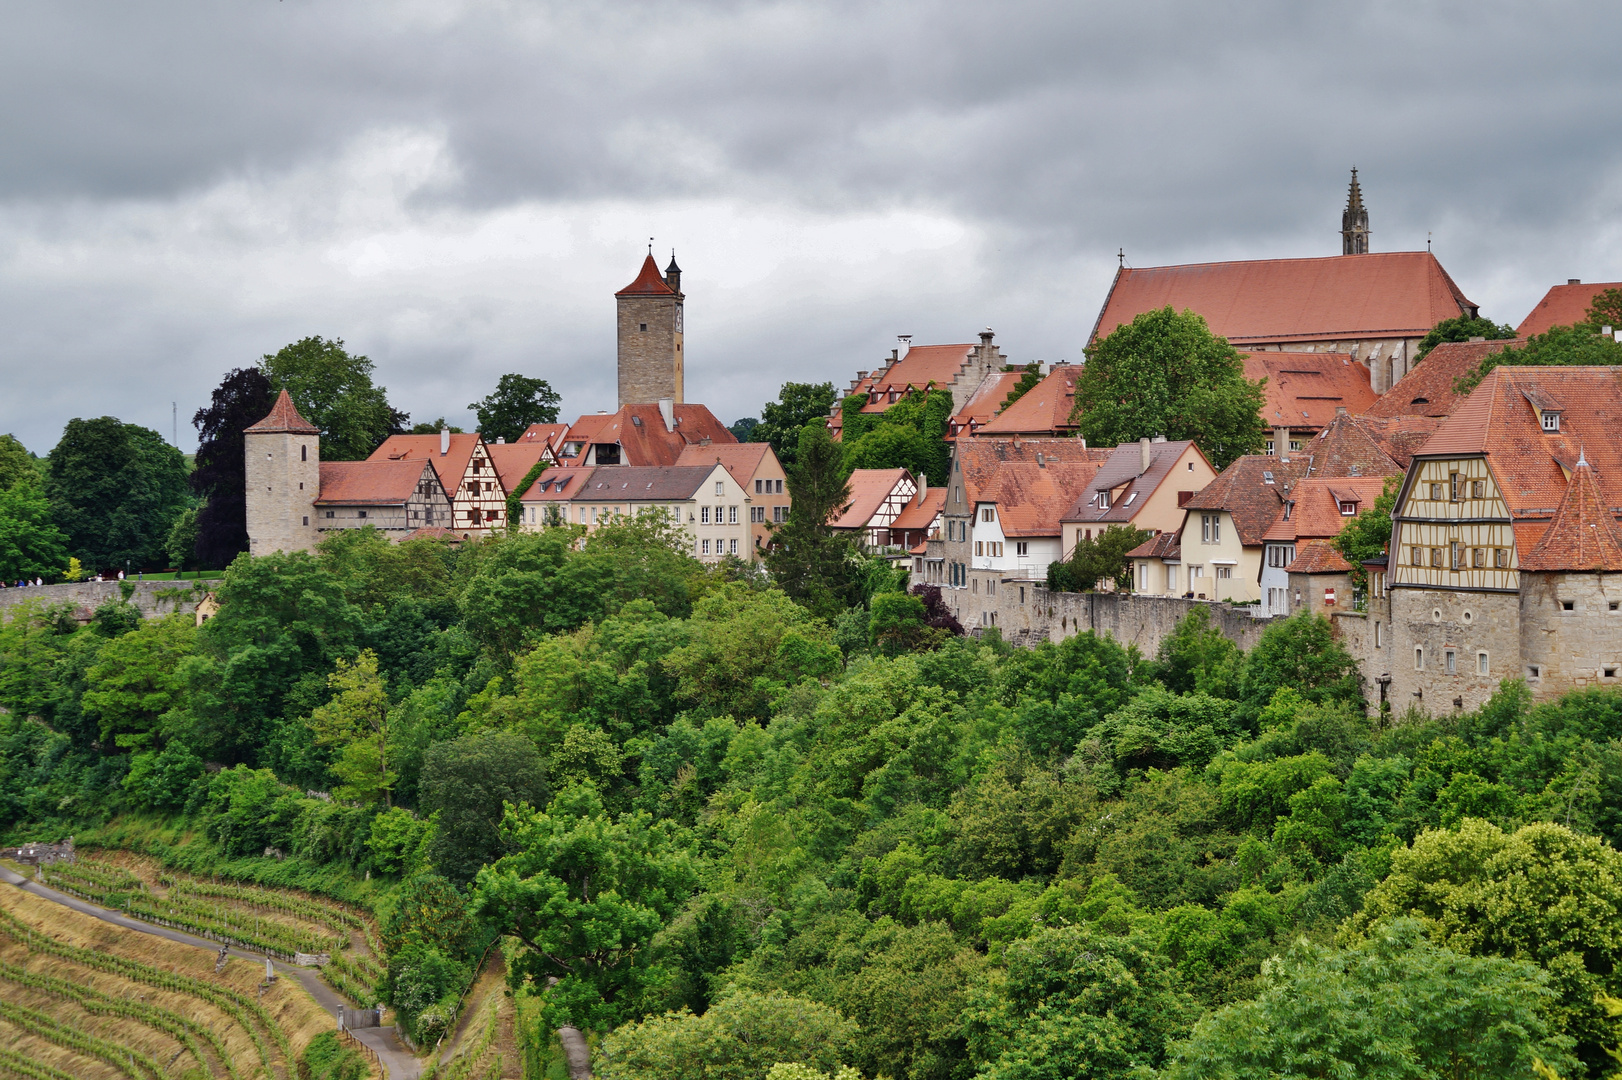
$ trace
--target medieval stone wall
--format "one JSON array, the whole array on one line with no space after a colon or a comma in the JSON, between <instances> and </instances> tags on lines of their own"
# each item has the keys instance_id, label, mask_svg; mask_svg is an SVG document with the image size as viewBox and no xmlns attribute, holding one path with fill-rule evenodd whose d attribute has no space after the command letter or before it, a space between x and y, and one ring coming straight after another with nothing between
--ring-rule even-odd
<instances>
[{"instance_id":1,"label":"medieval stone wall","mask_svg":"<svg viewBox=\"0 0 1622 1080\"><path fill-rule=\"evenodd\" d=\"M1622 683L1622 574L1528 572L1520 571L1519 644L1522 675L1537 698L1553 697L1573 689L1597 685L1614 686Z\"/></svg>"},{"instance_id":2,"label":"medieval stone wall","mask_svg":"<svg viewBox=\"0 0 1622 1080\"><path fill-rule=\"evenodd\" d=\"M667 398L679 403L683 401L683 332L677 327L681 302L675 295L619 297L617 302L618 374L618 404L652 404Z\"/></svg>"},{"instance_id":3,"label":"medieval stone wall","mask_svg":"<svg viewBox=\"0 0 1622 1080\"><path fill-rule=\"evenodd\" d=\"M92 611L105 602L118 599L121 594L119 581L67 583L34 587L0 589L0 617L9 617L9 610L23 604L36 603L52 606L67 603L78 609ZM139 608L145 617L159 617L178 611L192 614L196 608L196 596L183 600L176 600L172 595L175 590L187 590L197 583L189 581L130 581L123 583L134 587L129 602ZM212 587L213 582L203 582L204 587Z\"/></svg>"},{"instance_id":4,"label":"medieval stone wall","mask_svg":"<svg viewBox=\"0 0 1622 1080\"><path fill-rule=\"evenodd\" d=\"M1244 650L1254 647L1271 620L1252 617L1254 607L1162 596L1144 596L1128 593L1084 593L1053 591L1039 585L1003 582L994 598L979 595L975 614L993 598L996 602L996 623L1006 641L1028 647L1046 639L1056 641L1088 631L1110 635L1123 645L1135 645L1147 656L1158 652L1161 642L1194 607L1205 608L1212 625ZM978 630L979 621L964 624L966 630Z\"/></svg>"},{"instance_id":5,"label":"medieval stone wall","mask_svg":"<svg viewBox=\"0 0 1622 1080\"><path fill-rule=\"evenodd\" d=\"M1394 639L1388 665L1392 679L1387 692L1393 711L1400 714L1413 705L1434 715L1477 708L1489 698L1502 680L1522 675L1519 598L1513 593L1464 592L1438 589L1402 588L1390 591L1390 618ZM1486 653L1486 669L1483 674L1479 657ZM1451 672L1448 661L1448 652L1454 654Z\"/></svg>"}]
</instances>

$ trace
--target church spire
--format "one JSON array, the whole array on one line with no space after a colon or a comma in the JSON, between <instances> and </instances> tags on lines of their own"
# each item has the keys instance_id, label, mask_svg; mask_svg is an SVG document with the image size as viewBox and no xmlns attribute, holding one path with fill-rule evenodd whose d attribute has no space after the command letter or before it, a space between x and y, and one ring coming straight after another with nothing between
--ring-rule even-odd
<instances>
[{"instance_id":1,"label":"church spire","mask_svg":"<svg viewBox=\"0 0 1622 1080\"><path fill-rule=\"evenodd\" d=\"M1357 170L1354 166L1351 171L1351 179L1347 204L1342 221L1343 255L1364 254L1369 252L1369 234L1368 213L1363 204L1361 192L1357 177Z\"/></svg>"}]
</instances>

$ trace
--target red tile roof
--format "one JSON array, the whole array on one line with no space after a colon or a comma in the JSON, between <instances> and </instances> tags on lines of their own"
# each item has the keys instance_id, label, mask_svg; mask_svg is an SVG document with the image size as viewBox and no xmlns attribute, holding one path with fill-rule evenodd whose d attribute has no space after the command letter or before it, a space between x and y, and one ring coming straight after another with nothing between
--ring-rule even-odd
<instances>
[{"instance_id":1,"label":"red tile roof","mask_svg":"<svg viewBox=\"0 0 1622 1080\"><path fill-rule=\"evenodd\" d=\"M1353 414L1363 413L1379 396L1372 390L1367 366L1343 354L1323 352L1261 351L1244 355L1244 375L1251 380L1266 378L1262 416L1268 427L1314 428L1328 425L1340 407Z\"/></svg>"},{"instance_id":2,"label":"red tile roof","mask_svg":"<svg viewBox=\"0 0 1622 1080\"><path fill-rule=\"evenodd\" d=\"M1058 536L1060 517L1110 457L1111 450L1086 447L1080 439L1048 438L979 438L956 441L953 456L960 469L967 503L996 502L1005 536Z\"/></svg>"},{"instance_id":3,"label":"red tile roof","mask_svg":"<svg viewBox=\"0 0 1622 1080\"><path fill-rule=\"evenodd\" d=\"M1288 519L1280 515L1262 536L1266 541L1282 541L1332 538L1339 534L1353 515L1342 515L1339 505L1340 497L1354 496L1358 512L1369 508L1384 491L1385 476L1313 479L1298 480L1289 494L1294 504Z\"/></svg>"},{"instance_id":4,"label":"red tile roof","mask_svg":"<svg viewBox=\"0 0 1622 1080\"><path fill-rule=\"evenodd\" d=\"M635 296L640 295L661 296L675 296L674 292L666 283L658 267L652 258L650 253L646 258L636 279L629 285L615 294L617 296Z\"/></svg>"},{"instance_id":5,"label":"red tile roof","mask_svg":"<svg viewBox=\"0 0 1622 1080\"><path fill-rule=\"evenodd\" d=\"M1349 573L1353 568L1327 540L1308 540L1298 547L1295 559L1285 569L1288 574Z\"/></svg>"},{"instance_id":6,"label":"red tile roof","mask_svg":"<svg viewBox=\"0 0 1622 1080\"><path fill-rule=\"evenodd\" d=\"M1366 415L1386 417L1402 415L1449 416L1465 398L1452 389L1458 378L1479 366L1482 359L1514 342L1497 341L1444 343L1433 348L1415 368L1410 371L1368 409Z\"/></svg>"},{"instance_id":7,"label":"red tile roof","mask_svg":"<svg viewBox=\"0 0 1622 1080\"><path fill-rule=\"evenodd\" d=\"M737 438L703 404L679 404L673 406L674 430L666 430L663 416L657 404L624 405L614 413L582 416L572 425L563 441L587 443L620 443L622 464L642 466L673 465L688 446L737 444ZM560 462L569 467L577 467L584 463L585 453L583 449L579 456Z\"/></svg>"},{"instance_id":8,"label":"red tile roof","mask_svg":"<svg viewBox=\"0 0 1622 1080\"><path fill-rule=\"evenodd\" d=\"M1064 364L1055 366L1048 375L1013 404L979 429L975 434L988 436L1007 435L1061 435L1074 431L1076 426L1070 417L1074 404L1075 384L1083 366Z\"/></svg>"},{"instance_id":9,"label":"red tile roof","mask_svg":"<svg viewBox=\"0 0 1622 1080\"><path fill-rule=\"evenodd\" d=\"M932 382L938 386L947 387L959 374L975 346L971 344L950 344L946 345L921 345L911 347L906 354L884 371L872 376L872 388L886 395L891 390L903 392L910 388L923 389ZM887 406L887 401L872 407L876 412Z\"/></svg>"},{"instance_id":10,"label":"red tile roof","mask_svg":"<svg viewBox=\"0 0 1622 1080\"><path fill-rule=\"evenodd\" d=\"M1377 476L1394 476L1403 474L1404 468L1385 449L1369 428L1358 418L1344 413L1333 418L1330 424L1305 444L1303 451L1290 453L1291 465L1305 458L1306 470L1304 475L1310 477Z\"/></svg>"},{"instance_id":11,"label":"red tile roof","mask_svg":"<svg viewBox=\"0 0 1622 1080\"><path fill-rule=\"evenodd\" d=\"M524 442L486 444L486 450L504 491L511 494L530 470L546 456L548 448L542 440Z\"/></svg>"},{"instance_id":12,"label":"red tile roof","mask_svg":"<svg viewBox=\"0 0 1622 1080\"><path fill-rule=\"evenodd\" d=\"M1442 320L1476 312L1476 305L1466 299L1430 252L1395 252L1318 258L1242 261L1148 268L1120 268L1092 334L1093 341L1143 313L1169 306L1177 310L1191 309L1204 317L1212 331L1236 345L1421 336Z\"/></svg>"},{"instance_id":13,"label":"red tile roof","mask_svg":"<svg viewBox=\"0 0 1622 1080\"><path fill-rule=\"evenodd\" d=\"M1210 483L1185 504L1186 510L1222 510L1230 513L1242 546L1256 546L1281 512L1285 495L1311 460L1305 455L1297 455L1286 461L1270 455L1246 455L1235 460Z\"/></svg>"},{"instance_id":14,"label":"red tile roof","mask_svg":"<svg viewBox=\"0 0 1622 1080\"><path fill-rule=\"evenodd\" d=\"M287 391L283 389L278 395L271 410L264 418L245 429L247 433L279 433L320 434L320 429L303 418L292 401Z\"/></svg>"},{"instance_id":15,"label":"red tile roof","mask_svg":"<svg viewBox=\"0 0 1622 1080\"><path fill-rule=\"evenodd\" d=\"M833 528L852 529L865 529L884 503L904 481L911 481L911 476L905 468L887 469L855 469L850 476L850 502L843 511L828 524Z\"/></svg>"},{"instance_id":16,"label":"red tile roof","mask_svg":"<svg viewBox=\"0 0 1622 1080\"><path fill-rule=\"evenodd\" d=\"M1203 454L1188 440L1150 442L1150 465L1148 471L1141 471L1141 443L1124 444L1108 451L1108 457L1086 488L1079 492L1069 508L1063 514L1061 521L1112 524L1126 524L1131 522L1149 502L1150 497L1171 474L1174 466L1186 450L1191 448L1203 458ZM1098 492L1119 490L1106 508L1099 508L1095 502Z\"/></svg>"},{"instance_id":17,"label":"red tile roof","mask_svg":"<svg viewBox=\"0 0 1622 1080\"><path fill-rule=\"evenodd\" d=\"M402 540L430 539L448 541L454 543L464 540L464 535L458 533L451 529L439 526L423 526L411 531Z\"/></svg>"},{"instance_id":18,"label":"red tile roof","mask_svg":"<svg viewBox=\"0 0 1622 1080\"><path fill-rule=\"evenodd\" d=\"M1486 454L1502 499L1514 517L1551 517L1567 492L1566 472L1584 453L1608 507L1622 507L1622 420L1622 367L1600 366L1546 367L1495 367L1420 451L1423 456ZM1534 408L1528 394L1562 409L1558 432L1543 432L1539 408Z\"/></svg>"},{"instance_id":19,"label":"red tile roof","mask_svg":"<svg viewBox=\"0 0 1622 1080\"><path fill-rule=\"evenodd\" d=\"M929 528L943 511L947 493L946 487L937 486L925 489L921 502L916 496L891 524L892 530L917 530Z\"/></svg>"},{"instance_id":20,"label":"red tile roof","mask_svg":"<svg viewBox=\"0 0 1622 1080\"><path fill-rule=\"evenodd\" d=\"M529 489L521 494L521 501L526 503L575 499L584 491L594 469L555 466L545 471Z\"/></svg>"},{"instance_id":21,"label":"red tile roof","mask_svg":"<svg viewBox=\"0 0 1622 1080\"><path fill-rule=\"evenodd\" d=\"M313 504L319 506L346 505L405 505L426 475L433 476L428 463L423 460L382 460L371 459L360 462L320 462L320 491Z\"/></svg>"},{"instance_id":22,"label":"red tile roof","mask_svg":"<svg viewBox=\"0 0 1622 1080\"><path fill-rule=\"evenodd\" d=\"M439 453L441 435L392 435L369 456L368 461L406 460L431 462L443 486L453 499L461 486L469 463L480 440L477 433L449 434L449 448L445 456Z\"/></svg>"},{"instance_id":23,"label":"red tile roof","mask_svg":"<svg viewBox=\"0 0 1622 1080\"><path fill-rule=\"evenodd\" d=\"M1444 418L1415 415L1376 417L1366 414L1355 419L1358 427L1370 435L1380 447L1401 469L1405 470L1413 456L1434 433Z\"/></svg>"},{"instance_id":24,"label":"red tile roof","mask_svg":"<svg viewBox=\"0 0 1622 1080\"><path fill-rule=\"evenodd\" d=\"M1573 469L1567 490L1547 529L1534 547L1518 557L1519 568L1524 571L1622 571L1622 535L1594 476L1594 472L1585 459L1579 459Z\"/></svg>"},{"instance_id":25,"label":"red tile roof","mask_svg":"<svg viewBox=\"0 0 1622 1080\"><path fill-rule=\"evenodd\" d=\"M752 443L714 444L707 446L690 445L683 448L675 462L676 466L712 465L718 463L724 466L737 482L747 490L752 490L751 481L760 471L770 455L772 464L776 464L775 455L769 443Z\"/></svg>"},{"instance_id":26,"label":"red tile roof","mask_svg":"<svg viewBox=\"0 0 1622 1080\"><path fill-rule=\"evenodd\" d=\"M1140 558L1158 558L1175 561L1180 559L1180 533L1175 530L1167 530L1156 535L1126 553L1127 557Z\"/></svg>"},{"instance_id":27,"label":"red tile roof","mask_svg":"<svg viewBox=\"0 0 1622 1080\"><path fill-rule=\"evenodd\" d=\"M555 447L561 442L569 429L569 425L564 423L557 423L545 424L537 423L529 426L517 439L516 443L540 442L550 447Z\"/></svg>"},{"instance_id":28,"label":"red tile roof","mask_svg":"<svg viewBox=\"0 0 1622 1080\"><path fill-rule=\"evenodd\" d=\"M957 433L972 434L995 416L1009 393L1013 390L1024 373L1020 371L997 373L985 379L961 406L952 419L948 439L955 438Z\"/></svg>"},{"instance_id":29,"label":"red tile roof","mask_svg":"<svg viewBox=\"0 0 1622 1080\"><path fill-rule=\"evenodd\" d=\"M1586 321L1586 311L1598 294L1609 289L1622 289L1622 282L1558 285L1550 288L1542 299L1517 327L1517 336L1522 339L1546 332L1555 325L1568 326Z\"/></svg>"}]
</instances>

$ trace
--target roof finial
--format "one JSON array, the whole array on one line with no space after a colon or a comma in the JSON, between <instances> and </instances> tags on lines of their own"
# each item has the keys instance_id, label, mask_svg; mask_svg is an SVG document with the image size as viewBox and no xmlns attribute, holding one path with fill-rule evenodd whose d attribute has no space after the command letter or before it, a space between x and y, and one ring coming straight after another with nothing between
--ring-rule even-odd
<instances>
[{"instance_id":1,"label":"roof finial","mask_svg":"<svg viewBox=\"0 0 1622 1080\"><path fill-rule=\"evenodd\" d=\"M1586 461L1584 445L1580 443L1580 447L1579 458L1577 464L1578 467L1585 467L1589 464Z\"/></svg>"},{"instance_id":2,"label":"roof finial","mask_svg":"<svg viewBox=\"0 0 1622 1080\"><path fill-rule=\"evenodd\" d=\"M1124 246L1118 250L1119 266L1124 268Z\"/></svg>"}]
</instances>

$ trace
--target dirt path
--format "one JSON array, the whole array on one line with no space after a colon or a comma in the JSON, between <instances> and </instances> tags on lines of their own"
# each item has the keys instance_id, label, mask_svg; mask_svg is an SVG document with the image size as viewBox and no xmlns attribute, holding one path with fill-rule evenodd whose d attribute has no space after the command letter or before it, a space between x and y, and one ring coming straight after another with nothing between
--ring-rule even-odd
<instances>
[{"instance_id":1,"label":"dirt path","mask_svg":"<svg viewBox=\"0 0 1622 1080\"><path fill-rule=\"evenodd\" d=\"M212 954L218 954L218 944L174 929L152 925L36 883L4 867L0 867L0 880L40 897L115 925L203 949ZM377 1052L389 1080L418 1080L423 1065L399 1042L394 1027L382 1028L350 1029L355 1037ZM279 976L289 977L297 981L323 1009L335 1017L340 1006L355 1004L347 1002L321 980L314 969L297 967L274 960L273 965ZM228 954L263 964L265 956L232 947Z\"/></svg>"}]
</instances>

